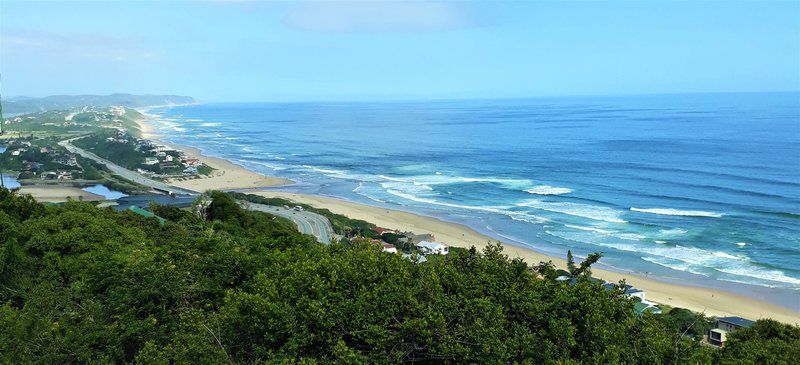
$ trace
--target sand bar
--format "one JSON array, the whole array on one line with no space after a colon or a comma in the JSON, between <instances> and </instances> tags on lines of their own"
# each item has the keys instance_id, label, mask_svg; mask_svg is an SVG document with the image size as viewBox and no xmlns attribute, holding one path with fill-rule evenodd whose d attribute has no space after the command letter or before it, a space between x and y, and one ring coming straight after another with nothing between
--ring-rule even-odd
<instances>
[{"instance_id":1,"label":"sand bar","mask_svg":"<svg viewBox=\"0 0 800 365\"><path fill-rule=\"evenodd\" d=\"M800 324L800 313L781 306L720 290L691 286L678 285L651 279L599 269L593 269L593 275L610 282L617 282L622 279L633 286L645 290L648 300L673 306L685 308L715 316L741 316L748 319L771 318L787 323ZM267 197L280 197L321 208L356 219L361 219L385 228L422 233L432 233L438 241L457 247L476 247L481 250L487 242L496 240L475 231L463 225L446 222L438 219L400 211L360 204L333 198L272 191L262 191L253 193ZM519 257L531 264L536 264L542 261L552 261L559 267L565 267L565 260L548 256L532 250L502 242L507 256L514 258Z\"/></svg>"},{"instance_id":2,"label":"sand bar","mask_svg":"<svg viewBox=\"0 0 800 365\"><path fill-rule=\"evenodd\" d=\"M19 188L19 194L29 194L36 200L40 202L50 202L54 203L65 202L69 199L87 201L101 201L106 199L103 196L85 191L75 187L62 186L56 185L24 185Z\"/></svg>"}]
</instances>

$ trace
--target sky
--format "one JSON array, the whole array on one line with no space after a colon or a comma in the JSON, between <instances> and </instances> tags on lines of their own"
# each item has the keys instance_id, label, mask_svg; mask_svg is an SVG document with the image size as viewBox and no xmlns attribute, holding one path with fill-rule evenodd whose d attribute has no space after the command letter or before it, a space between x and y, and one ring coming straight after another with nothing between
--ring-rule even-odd
<instances>
[{"instance_id":1,"label":"sky","mask_svg":"<svg viewBox=\"0 0 800 365\"><path fill-rule=\"evenodd\" d=\"M105 94L117 92L189 95L203 101L283 101L441 99L712 92L800 91L800 1L774 2L273 2L244 1L168 2L18 2L2 0L0 4L0 91L7 96L43 96L57 94Z\"/></svg>"}]
</instances>

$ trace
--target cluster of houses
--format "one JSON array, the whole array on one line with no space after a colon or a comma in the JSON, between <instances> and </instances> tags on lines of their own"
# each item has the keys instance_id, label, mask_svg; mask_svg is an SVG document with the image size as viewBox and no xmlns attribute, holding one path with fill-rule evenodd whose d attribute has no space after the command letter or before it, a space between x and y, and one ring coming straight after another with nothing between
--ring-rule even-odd
<instances>
[{"instance_id":1,"label":"cluster of houses","mask_svg":"<svg viewBox=\"0 0 800 365\"><path fill-rule=\"evenodd\" d=\"M34 146L29 140L17 139L11 141L8 145L7 151L11 157L22 159L20 160L22 167L20 176L24 178L35 178L37 177L48 180L71 180L77 177L73 175L82 171L77 159L77 155L61 149ZM49 166L49 169L45 170L45 166Z\"/></svg>"},{"instance_id":2,"label":"cluster of houses","mask_svg":"<svg viewBox=\"0 0 800 365\"><path fill-rule=\"evenodd\" d=\"M31 120L35 118L32 116L16 116L16 117L5 119L4 124L8 125L12 123L20 123L26 120Z\"/></svg>"},{"instance_id":3,"label":"cluster of houses","mask_svg":"<svg viewBox=\"0 0 800 365\"><path fill-rule=\"evenodd\" d=\"M165 172L163 171L175 172L170 174L189 175L196 175L202 163L199 159L186 156L183 152L167 146L159 144L147 139L137 138L131 136L121 129L117 129L115 135L106 138L106 143L111 143L132 144L135 151L142 153L147 155L143 163L144 167L137 169L138 173L152 175L157 174L153 171L158 166L158 171ZM173 176L163 176L166 177L175 177Z\"/></svg>"},{"instance_id":4,"label":"cluster of houses","mask_svg":"<svg viewBox=\"0 0 800 365\"><path fill-rule=\"evenodd\" d=\"M388 229L380 227L373 227L372 231L376 233L382 237L386 234L392 234L397 236L397 242L402 244L406 247L413 247L416 252L411 252L412 250L404 250L410 252L402 252L402 256L408 259L414 260L418 263L427 261L426 255L446 255L450 252L448 246L442 243L436 242L433 234L416 234L412 232L401 232L397 230ZM394 254L401 253L394 244L386 242L382 239L373 239L372 243L383 248L381 251Z\"/></svg>"},{"instance_id":5,"label":"cluster of houses","mask_svg":"<svg viewBox=\"0 0 800 365\"><path fill-rule=\"evenodd\" d=\"M663 313L656 303L647 300L645 291L626 284L621 286L615 283L605 282L599 279L590 276L589 280L599 283L605 290L612 291L621 291L623 296L632 299L636 299L637 301L634 305L634 312L642 316L644 313L659 314ZM570 285L576 285L577 280L574 276L566 275L561 275L556 278L556 282L566 283Z\"/></svg>"}]
</instances>

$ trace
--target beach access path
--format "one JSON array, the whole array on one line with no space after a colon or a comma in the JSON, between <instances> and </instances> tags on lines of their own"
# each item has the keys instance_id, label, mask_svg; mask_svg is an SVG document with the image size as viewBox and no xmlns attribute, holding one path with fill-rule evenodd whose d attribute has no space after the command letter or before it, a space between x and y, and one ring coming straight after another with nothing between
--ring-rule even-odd
<instances>
[{"instance_id":1,"label":"beach access path","mask_svg":"<svg viewBox=\"0 0 800 365\"><path fill-rule=\"evenodd\" d=\"M196 195L198 192L178 187L159 181L151 179L140 174L118 165L93 153L72 145L71 142L83 136L60 141L59 144L70 152L75 153L103 164L113 172L121 177L139 184L178 194L187 195Z\"/></svg>"},{"instance_id":2,"label":"beach access path","mask_svg":"<svg viewBox=\"0 0 800 365\"><path fill-rule=\"evenodd\" d=\"M331 244L331 238L335 234L329 220L325 217L316 213L305 211L299 211L289 208L268 205L243 202L243 206L250 209L264 212L289 219L297 225L298 229L301 233L313 235L320 242L324 244Z\"/></svg>"}]
</instances>

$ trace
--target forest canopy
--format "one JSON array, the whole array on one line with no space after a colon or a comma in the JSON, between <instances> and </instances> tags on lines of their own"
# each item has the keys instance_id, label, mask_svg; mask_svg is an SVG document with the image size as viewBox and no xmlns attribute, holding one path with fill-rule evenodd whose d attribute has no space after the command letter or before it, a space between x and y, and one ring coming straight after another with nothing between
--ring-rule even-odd
<instances>
[{"instance_id":1,"label":"forest canopy","mask_svg":"<svg viewBox=\"0 0 800 365\"><path fill-rule=\"evenodd\" d=\"M214 193L205 215L167 206L153 206L149 209L168 220L166 224L125 211L101 209L82 201L55 206L44 206L31 199L0 188L0 363L122 363L155 364L185 363L420 364L447 363L646 363L650 364L743 363L789 364L800 358L800 328L760 319L753 327L732 334L724 351L702 346L689 330L697 320L691 312L680 311L674 316L635 315L632 301L605 289L582 275L574 286L557 283L532 266L503 254L501 245L491 245L482 252L462 250L418 264L365 243L321 245L310 236L300 234L289 221L265 213L242 210L230 194Z\"/></svg>"}]
</instances>

